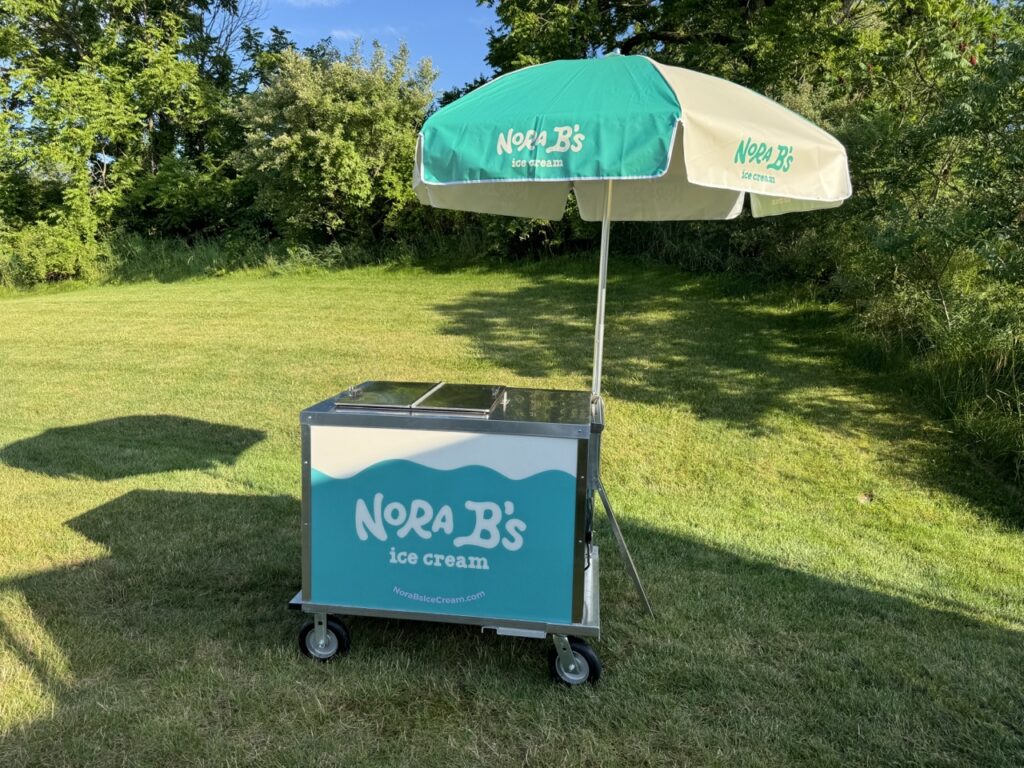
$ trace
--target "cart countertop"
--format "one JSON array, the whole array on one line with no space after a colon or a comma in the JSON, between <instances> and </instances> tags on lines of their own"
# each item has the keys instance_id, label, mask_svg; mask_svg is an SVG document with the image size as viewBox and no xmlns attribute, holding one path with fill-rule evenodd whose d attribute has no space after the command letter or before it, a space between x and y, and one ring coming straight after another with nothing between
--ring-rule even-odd
<instances>
[{"instance_id":1,"label":"cart countertop","mask_svg":"<svg viewBox=\"0 0 1024 768\"><path fill-rule=\"evenodd\" d=\"M388 428L403 428L546 435L556 437L588 438L591 430L591 396L589 392L579 391L438 383L379 382L370 381L348 389L302 411L301 422L305 425L349 425ZM494 404L489 410L480 407L482 391L493 392ZM400 391L408 395L408 402L400 402L389 394ZM472 407L459 410L460 395L467 396Z\"/></svg>"}]
</instances>

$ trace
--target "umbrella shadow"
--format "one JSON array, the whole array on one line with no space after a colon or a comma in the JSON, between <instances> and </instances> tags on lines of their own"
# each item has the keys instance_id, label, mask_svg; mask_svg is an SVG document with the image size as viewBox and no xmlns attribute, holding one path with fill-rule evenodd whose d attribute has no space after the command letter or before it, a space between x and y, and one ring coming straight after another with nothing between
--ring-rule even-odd
<instances>
[{"instance_id":1,"label":"umbrella shadow","mask_svg":"<svg viewBox=\"0 0 1024 768\"><path fill-rule=\"evenodd\" d=\"M745 429L762 429L765 415L776 408L790 390L806 387L836 350L828 338L842 323L836 312L824 308L775 313L765 296L728 296L718 280L699 281L663 270L652 273L610 277L605 339L603 389L617 399L650 404L689 403L700 417L721 420ZM514 291L479 291L436 307L444 319L443 333L471 338L481 353L521 377L536 378L589 374L592 359L594 280L587 277L543 273Z\"/></svg>"},{"instance_id":2,"label":"umbrella shadow","mask_svg":"<svg viewBox=\"0 0 1024 768\"><path fill-rule=\"evenodd\" d=\"M282 642L282 607L294 592L300 553L296 524L300 504L291 496L262 496L134 490L69 521L68 528L105 548L109 554L92 561L0 582L0 592L13 589L23 594L33 620L67 657L71 675L61 675L26 638L26 629L0 622L0 640L57 699L74 696L74 676L94 674L93 661L120 647L110 673L131 676L154 673L182 662L211 642L228 641L245 653Z\"/></svg>"},{"instance_id":3,"label":"umbrella shadow","mask_svg":"<svg viewBox=\"0 0 1024 768\"><path fill-rule=\"evenodd\" d=\"M869 364L871 352L850 337L846 312L833 306L793 303L770 290L712 276L694 277L659 267L646 272L631 271L609 277L603 388L612 398L633 403L685 407L699 419L715 421L754 437L774 432L773 416L782 413L844 436L870 435L881 440L889 463L908 478L967 497L993 517L1014 527L1024 526L1024 500L1018 490L978 464L941 429L927 407L906 391L906 382ZM508 290L478 291L437 305L444 333L470 339L480 353L519 377L539 380L587 375L591 367L595 278L573 267L567 273L535 270L527 283Z\"/></svg>"},{"instance_id":4,"label":"umbrella shadow","mask_svg":"<svg viewBox=\"0 0 1024 768\"><path fill-rule=\"evenodd\" d=\"M444 703L472 719L480 694L518 720L534 716L531 702L554 693L544 676L542 643L487 636L455 626L356 619L357 643L352 656L327 669L297 657L294 627L282 607L295 587L299 569L298 502L294 498L135 490L70 521L69 528L106 548L108 555L87 563L8 580L0 589L20 591L33 616L66 659L67 673L54 674L44 655L20 639L25 633L0 622L0 637L56 702L51 716L10 731L0 743L0 754L54 758L83 738L94 760L124 749L126 722L137 737L153 717L177 761L200 759L204 739L195 739L196 723L224 723L231 711L251 714L258 700L294 697L294 688L348 689L369 726L431 680L452 681L458 693ZM923 744L936 756L955 755L966 764L1011 762L1024 746L1019 728L1024 650L1019 633L960 615L758 561L626 520L625 531L638 554L660 618L644 620L612 546L603 551L602 593L606 639L598 646L608 666L613 696L598 690L587 700L613 737L617 722L631 722L623 709L641 700L661 711L669 733L686 731L712 750L762 755L761 764L917 762ZM309 729L317 708L282 709L267 727ZM294 652L295 664L285 676L238 671L238 656L271 666L289 663L275 650ZM245 750L252 722L217 732L230 751ZM190 718L181 719L182 684L188 685ZM402 659L403 677L394 677L396 657ZM493 738L503 739L499 719ZM610 541L602 522L601 541Z\"/></svg>"},{"instance_id":5,"label":"umbrella shadow","mask_svg":"<svg viewBox=\"0 0 1024 768\"><path fill-rule=\"evenodd\" d=\"M169 415L134 415L72 426L49 429L39 435L9 444L0 450L0 461L10 466L55 477L85 477L98 480L110 480L187 469L201 470L234 463L242 453L266 437L263 431Z\"/></svg>"}]
</instances>

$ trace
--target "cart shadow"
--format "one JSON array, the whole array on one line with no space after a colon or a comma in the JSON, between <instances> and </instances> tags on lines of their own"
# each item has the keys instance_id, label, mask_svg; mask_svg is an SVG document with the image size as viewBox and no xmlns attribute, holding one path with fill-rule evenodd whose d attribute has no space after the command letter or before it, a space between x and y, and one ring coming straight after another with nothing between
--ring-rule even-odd
<instances>
[{"instance_id":1,"label":"cart shadow","mask_svg":"<svg viewBox=\"0 0 1024 768\"><path fill-rule=\"evenodd\" d=\"M661 268L642 273L634 270L609 278L603 385L611 399L646 405L684 406L700 420L715 421L754 437L774 432L773 417L781 412L842 436L872 435L886 444L886 462L909 479L958 494L1010 527L1024 527L1024 495L973 460L913 395L908 382L871 364L872 351L851 337L844 312L832 306L788 302L783 295L710 276L696 277ZM529 283L509 291L479 291L438 306L443 332L471 339L479 352L519 377L540 381L589 374L592 353L594 277L550 271L532 273Z\"/></svg>"},{"instance_id":2,"label":"cart shadow","mask_svg":"<svg viewBox=\"0 0 1024 768\"><path fill-rule=\"evenodd\" d=\"M509 638L481 638L477 629L356 618L354 655L327 669L298 657L294 639L298 623L283 609L299 578L298 501L290 497L133 491L71 520L68 527L107 548L109 555L79 566L57 569L0 583L0 590L17 590L25 597L34 621L66 658L68 674L56 675L48 657L1 620L0 638L56 702L52 715L6 734L9 754L59 754L61 733L84 726L94 730L96 755L123 747L116 735L121 718L149 710L155 719L181 705L180 670L188 669L220 690L217 697L197 697L189 706L219 708L226 700L244 708L249 699L275 696L274 686L352 679L358 707L385 715L395 705L393 687L412 693L434 680L449 680L456 697L444 703L472 721L484 690L492 711L532 707L539 697L560 696L544 678L544 644ZM625 532L638 553L659 619L645 620L615 552L604 553L602 584L605 642L598 645L609 671L608 691L598 688L587 704L612 725L632 700L657 701L666 718L716 722L710 736L758 739L751 726L769 722L775 741L814 744L825 712L841 711L844 730L829 737L856 755L877 739L910 751L917 743L973 762L964 749L980 743L962 729L982 729L989 743L1020 750L1024 736L1016 725L1024 708L1020 671L1024 666L1022 634L963 616L954 606L941 610L760 562L626 521ZM284 678L234 677L218 670L234 666L238 656L287 665L279 650L294 654L296 666ZM108 705L96 707L98 683L109 697ZM395 663L406 671L395 679Z\"/></svg>"},{"instance_id":3,"label":"cart shadow","mask_svg":"<svg viewBox=\"0 0 1024 768\"><path fill-rule=\"evenodd\" d=\"M170 415L134 415L72 426L49 429L39 435L12 443L0 449L0 461L10 466L56 477L86 477L98 480L108 480L187 469L201 470L234 463L244 451L264 439L265 435L262 431Z\"/></svg>"}]
</instances>

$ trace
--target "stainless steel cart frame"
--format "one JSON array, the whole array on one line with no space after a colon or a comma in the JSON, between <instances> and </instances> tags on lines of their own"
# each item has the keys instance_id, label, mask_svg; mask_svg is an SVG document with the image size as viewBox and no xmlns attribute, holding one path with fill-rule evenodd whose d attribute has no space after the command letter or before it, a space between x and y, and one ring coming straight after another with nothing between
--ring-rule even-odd
<instances>
[{"instance_id":1,"label":"stainless steel cart frame","mask_svg":"<svg viewBox=\"0 0 1024 768\"><path fill-rule=\"evenodd\" d=\"M497 394L492 408L473 412L443 407L430 408L416 407L426 396L403 406L359 407L359 403L343 403L346 393L327 399L301 412L302 462L302 589L290 602L290 607L311 614L312 621L300 637L300 645L307 654L325 660L348 649L347 629L342 622L332 623L332 616L362 616L476 625L501 635L553 640L551 661L554 677L570 685L597 679L601 662L581 638L600 639L599 549L591 540L596 497L601 499L627 568L649 612L650 606L600 478L600 439L604 424L602 399L585 392L495 388ZM375 608L349 604L316 602L311 587L313 541L311 471L311 430L322 425L384 429L466 432L500 435L554 437L577 442L574 553L574 577L571 621L565 623L499 618L476 614L439 613ZM444 386L440 382L428 392L432 393Z\"/></svg>"}]
</instances>

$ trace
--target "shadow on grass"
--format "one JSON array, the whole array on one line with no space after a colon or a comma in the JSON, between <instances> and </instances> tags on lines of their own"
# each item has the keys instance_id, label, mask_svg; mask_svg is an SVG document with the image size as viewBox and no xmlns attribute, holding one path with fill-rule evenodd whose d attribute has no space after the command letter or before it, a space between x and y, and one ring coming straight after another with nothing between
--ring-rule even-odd
<instances>
[{"instance_id":1,"label":"shadow on grass","mask_svg":"<svg viewBox=\"0 0 1024 768\"><path fill-rule=\"evenodd\" d=\"M745 734L752 746L760 739L787 747L773 764L854 765L912 764L1013 765L1024 751L1022 674L1016 667L1024 658L1024 635L964 616L964 607L949 602L943 610L928 609L906 599L846 585L712 547L689 538L626 523L626 536L639 553L659 619L652 634L638 639L636 656L668 665L667 678L676 688L679 703L715 721L724 733ZM619 616L639 615L641 610L605 528L601 537L607 598L619 608ZM1020 625L1020 617L1009 611L998 618Z\"/></svg>"},{"instance_id":2,"label":"shadow on grass","mask_svg":"<svg viewBox=\"0 0 1024 768\"><path fill-rule=\"evenodd\" d=\"M297 529L299 502L288 496L254 496L134 490L69 522L70 529L109 549L109 557L0 584L0 588L21 590L36 622L69 659L71 679L97 673L119 677L124 684L122 692L130 701L135 681L183 663L213 643L226 644L246 654L281 642L282 606L294 592L295 571L300 556ZM24 631L0 623L0 639L60 702L75 701L75 683L62 680L26 641Z\"/></svg>"},{"instance_id":3,"label":"shadow on grass","mask_svg":"<svg viewBox=\"0 0 1024 768\"><path fill-rule=\"evenodd\" d=\"M634 266L618 273L609 277L603 388L614 399L663 406L685 406L701 420L716 421L753 436L771 433L773 416L781 413L843 436L870 435L887 443L890 465L910 479L966 497L993 518L1014 528L1024 527L1024 494L972 460L912 394L910 384L867 363L872 352L852 337L845 312L833 306L792 301L791 294L710 276L692 277L663 267L640 273ZM538 379L588 373L591 368L596 279L578 264L567 264L564 273L552 268L527 270L528 283L506 290L477 291L437 306L444 333L471 339L481 354L519 376ZM609 428L614 430L614 407L608 410Z\"/></svg>"},{"instance_id":4,"label":"shadow on grass","mask_svg":"<svg viewBox=\"0 0 1024 768\"><path fill-rule=\"evenodd\" d=\"M786 403L788 394L820 381L840 349L841 315L830 308L780 309L767 293L729 295L715 278L692 278L662 268L645 275L631 269L627 275L612 276L609 281L603 387L616 398L649 404L691 404L701 418L716 419L745 430L764 430L764 417ZM588 373L591 367L596 279L591 276L540 273L525 286L509 291L476 291L458 301L442 303L437 310L445 318L444 333L472 338L481 353L520 376L535 378ZM831 420L825 403L796 403L814 417Z\"/></svg>"},{"instance_id":5,"label":"shadow on grass","mask_svg":"<svg viewBox=\"0 0 1024 768\"><path fill-rule=\"evenodd\" d=\"M478 723L510 750L543 739L535 725L565 710L565 701L545 679L544 643L486 636L465 627L356 619L353 655L326 669L300 657L294 647L298 619L283 608L299 582L298 502L293 498L134 491L71 520L70 528L107 548L109 556L72 568L62 568L1 583L0 590L19 590L32 610L32 620L65 655L70 671L64 679L53 675L38 652L24 643L25 630L0 623L0 638L56 702L53 715L0 736L0 753L14 760L5 764L74 763L77 749L99 764L112 763L126 746L126 726L137 736L156 723L158 737L138 759L202 761L207 738L193 728L210 727L229 754L244 753L254 728L272 745L291 733L324 727L317 707L278 708L269 723L251 722L258 700L309 700L308 687L334 691L335 718L358 710L364 723L385 722L417 704L404 698L444 685L444 717L472 725L482 696L506 721ZM604 642L597 645L607 666L606 681L592 693L573 692L601 726L601 740L629 739L638 706L659 722L649 745L658 762L672 762L698 744L708 757L729 755L733 764L837 765L924 764L1014 765L1024 750L1024 646L1018 633L958 615L737 556L688 539L626 524L626 532L637 551L660 618L643 619L613 546L603 547ZM223 727L231 712L250 713L242 728ZM438 755L417 755L426 764L443 757L445 739L436 739ZM433 728L427 712L406 727ZM606 527L600 541L611 544Z\"/></svg>"},{"instance_id":6,"label":"shadow on grass","mask_svg":"<svg viewBox=\"0 0 1024 768\"><path fill-rule=\"evenodd\" d=\"M137 415L117 418L73 426L50 429L36 436L10 444L0 450L0 461L10 466L57 477L86 477L99 480L110 480L177 470L208 469L224 464L233 464L241 453L266 437L262 431L168 415Z\"/></svg>"}]
</instances>

